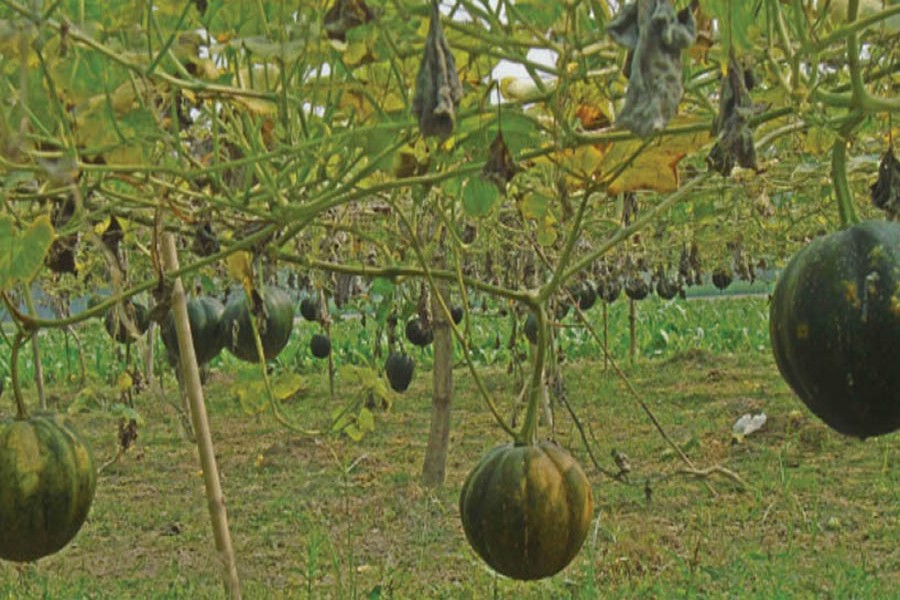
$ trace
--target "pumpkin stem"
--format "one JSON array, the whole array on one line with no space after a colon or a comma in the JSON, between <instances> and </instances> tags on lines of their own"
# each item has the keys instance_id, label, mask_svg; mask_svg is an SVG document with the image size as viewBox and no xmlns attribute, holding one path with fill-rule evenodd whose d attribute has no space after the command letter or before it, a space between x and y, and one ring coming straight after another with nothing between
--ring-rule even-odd
<instances>
[{"instance_id":1,"label":"pumpkin stem","mask_svg":"<svg viewBox=\"0 0 900 600\"><path fill-rule=\"evenodd\" d=\"M857 113L842 127L832 147L832 177L839 210L841 226L845 228L861 222L854 206L852 192L850 188L847 173L847 150L848 138L852 131L863 118Z\"/></svg>"},{"instance_id":2,"label":"pumpkin stem","mask_svg":"<svg viewBox=\"0 0 900 600\"><path fill-rule=\"evenodd\" d=\"M516 444L534 445L537 440L537 416L539 403L542 397L543 375L545 357L548 339L547 332L548 322L546 304L542 302L533 308L537 321L537 340L532 375L528 392L528 403L522 428L516 438Z\"/></svg>"},{"instance_id":3,"label":"pumpkin stem","mask_svg":"<svg viewBox=\"0 0 900 600\"><path fill-rule=\"evenodd\" d=\"M16 403L16 418L20 420L24 420L28 418L28 412L23 398L19 380L18 365L18 356L20 348L25 342L26 336L20 332L17 335L12 346L12 350L10 362L10 377L12 382L15 401Z\"/></svg>"}]
</instances>

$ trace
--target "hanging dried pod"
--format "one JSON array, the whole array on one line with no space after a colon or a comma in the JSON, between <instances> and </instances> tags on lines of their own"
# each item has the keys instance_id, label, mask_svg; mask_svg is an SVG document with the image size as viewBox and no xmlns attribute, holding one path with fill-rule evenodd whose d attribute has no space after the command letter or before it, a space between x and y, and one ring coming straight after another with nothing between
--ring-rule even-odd
<instances>
[{"instance_id":1,"label":"hanging dried pod","mask_svg":"<svg viewBox=\"0 0 900 600\"><path fill-rule=\"evenodd\" d=\"M713 122L712 133L718 138L706 159L708 167L726 177L730 175L735 165L758 171L757 158L752 132L748 125L750 118L762 110L763 105L753 105L747 88L744 70L739 66L732 51L726 76L722 80L719 96L719 111Z\"/></svg>"},{"instance_id":2,"label":"hanging dried pod","mask_svg":"<svg viewBox=\"0 0 900 600\"><path fill-rule=\"evenodd\" d=\"M893 149L889 148L880 161L877 181L870 188L872 202L874 206L883 210L893 219L900 218L900 163L894 156Z\"/></svg>"},{"instance_id":3,"label":"hanging dried pod","mask_svg":"<svg viewBox=\"0 0 900 600\"><path fill-rule=\"evenodd\" d=\"M419 121L420 130L423 136L439 136L444 138L450 135L454 129L456 117L456 109L463 95L462 85L457 74L453 55L443 32L437 0L433 0L430 26L422 59L416 81L416 87L413 102L413 112Z\"/></svg>"},{"instance_id":4,"label":"hanging dried pod","mask_svg":"<svg viewBox=\"0 0 900 600\"><path fill-rule=\"evenodd\" d=\"M616 125L626 128L639 137L646 137L665 128L668 122L675 114L683 93L681 52L692 45L696 37L696 25L689 7L676 14L669 0L648 0L625 5L606 27L607 31L615 42L629 49L628 74L629 80L624 106L617 119Z\"/></svg>"},{"instance_id":5,"label":"hanging dried pod","mask_svg":"<svg viewBox=\"0 0 900 600\"><path fill-rule=\"evenodd\" d=\"M501 131L498 130L497 134L490 147L488 158L482 170L482 175L495 183L501 192L505 193L506 186L512 179L519 170L506 144Z\"/></svg>"}]
</instances>

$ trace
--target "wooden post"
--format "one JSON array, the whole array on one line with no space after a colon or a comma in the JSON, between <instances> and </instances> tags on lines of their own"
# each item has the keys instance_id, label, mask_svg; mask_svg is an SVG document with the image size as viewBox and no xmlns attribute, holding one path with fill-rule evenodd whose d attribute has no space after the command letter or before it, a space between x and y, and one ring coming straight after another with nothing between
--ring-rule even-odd
<instances>
[{"instance_id":1,"label":"wooden post","mask_svg":"<svg viewBox=\"0 0 900 600\"><path fill-rule=\"evenodd\" d=\"M211 435L187 311L187 301L182 283L179 277L174 283L172 307L176 330L183 378L189 401L205 484L209 512L211 517L216 548L219 553L223 569L222 573L226 594L234 600L242 598L235 557L228 526L224 495L221 488ZM173 272L179 269L174 236L166 232L163 236L163 259L166 271Z\"/></svg>"},{"instance_id":2,"label":"wooden post","mask_svg":"<svg viewBox=\"0 0 900 600\"><path fill-rule=\"evenodd\" d=\"M446 282L437 282L431 303L433 319L432 323L434 355L431 424L422 473L422 480L425 485L431 487L439 487L444 483L449 442L450 422L450 414L453 386L452 376L453 358L452 334L447 316L438 298L443 297L445 305L449 306L449 296Z\"/></svg>"}]
</instances>

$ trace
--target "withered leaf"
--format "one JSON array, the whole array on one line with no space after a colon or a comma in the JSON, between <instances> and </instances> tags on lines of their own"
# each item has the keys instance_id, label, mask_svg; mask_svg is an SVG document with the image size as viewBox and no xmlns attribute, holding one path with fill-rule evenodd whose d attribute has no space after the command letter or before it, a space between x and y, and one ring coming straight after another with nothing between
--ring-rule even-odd
<instances>
[{"instance_id":1,"label":"withered leaf","mask_svg":"<svg viewBox=\"0 0 900 600\"><path fill-rule=\"evenodd\" d=\"M77 276L74 252L77 246L79 238L77 232L70 235L57 237L53 242L45 258L44 263L50 270L56 273L69 273ZM75 199L69 195L65 200L54 205L51 215L51 222L57 231L64 227L71 219L75 211Z\"/></svg>"},{"instance_id":2,"label":"withered leaf","mask_svg":"<svg viewBox=\"0 0 900 600\"><path fill-rule=\"evenodd\" d=\"M488 157L482 171L483 176L495 183L501 192L505 192L506 186L512 179L519 170L503 137L499 130L490 147Z\"/></svg>"},{"instance_id":3,"label":"withered leaf","mask_svg":"<svg viewBox=\"0 0 900 600\"><path fill-rule=\"evenodd\" d=\"M110 217L109 224L101 236L102 241L107 248L114 256L119 257L119 245L124 237L124 233L119 222L114 215Z\"/></svg>"},{"instance_id":4,"label":"withered leaf","mask_svg":"<svg viewBox=\"0 0 900 600\"><path fill-rule=\"evenodd\" d=\"M456 110L463 95L463 89L456 70L454 58L441 26L439 9L437 0L433 0L430 26L422 59L416 81L416 87L413 102L413 114L418 118L421 134L426 137L436 135L445 139L451 134L455 126Z\"/></svg>"},{"instance_id":5,"label":"withered leaf","mask_svg":"<svg viewBox=\"0 0 900 600\"><path fill-rule=\"evenodd\" d=\"M75 262L74 250L78 241L77 233L72 235L58 238L54 240L45 258L44 263L50 270L56 273L69 273L73 275L77 275L77 268Z\"/></svg>"},{"instance_id":6,"label":"withered leaf","mask_svg":"<svg viewBox=\"0 0 900 600\"><path fill-rule=\"evenodd\" d=\"M195 230L195 236L192 245L192 251L200 257L208 257L220 251L220 245L216 235L209 221L204 221L197 226Z\"/></svg>"},{"instance_id":7,"label":"withered leaf","mask_svg":"<svg viewBox=\"0 0 900 600\"><path fill-rule=\"evenodd\" d=\"M374 20L377 16L373 10L369 8L364 0L336 0L326 13L324 17L324 27L327 37L334 40L345 42L347 31Z\"/></svg>"},{"instance_id":8,"label":"withered leaf","mask_svg":"<svg viewBox=\"0 0 900 600\"><path fill-rule=\"evenodd\" d=\"M760 105L753 105L747 87L745 73L732 53L729 59L729 64L726 76L722 80L719 96L719 111L713 122L712 133L717 136L717 140L706 159L708 167L726 177L731 174L735 164L758 171L757 157L752 132L748 125L750 118L765 108Z\"/></svg>"},{"instance_id":9,"label":"withered leaf","mask_svg":"<svg viewBox=\"0 0 900 600\"><path fill-rule=\"evenodd\" d=\"M900 163L894 156L893 149L889 148L880 161L878 177L875 183L870 188L872 202L874 206L883 210L894 219L900 217Z\"/></svg>"},{"instance_id":10,"label":"withered leaf","mask_svg":"<svg viewBox=\"0 0 900 600\"><path fill-rule=\"evenodd\" d=\"M626 4L607 26L607 31L614 41L631 50L628 71L629 80L624 106L615 123L642 138L664 129L669 121L675 114L683 93L681 52L692 45L696 36L696 28L693 16L688 7L676 14L668 0L650 0L646 5L646 11L642 13L636 3Z\"/></svg>"}]
</instances>

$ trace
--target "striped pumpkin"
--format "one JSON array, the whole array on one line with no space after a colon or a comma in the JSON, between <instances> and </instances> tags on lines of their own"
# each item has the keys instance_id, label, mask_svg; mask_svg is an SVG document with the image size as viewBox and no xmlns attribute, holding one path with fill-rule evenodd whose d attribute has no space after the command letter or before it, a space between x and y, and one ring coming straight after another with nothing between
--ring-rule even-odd
<instances>
[{"instance_id":1,"label":"striped pumpkin","mask_svg":"<svg viewBox=\"0 0 900 600\"><path fill-rule=\"evenodd\" d=\"M491 450L469 474L463 486L460 499L460 511L463 527L469 543L482 559L497 572L513 579L532 580L551 576L565 568L577 554L585 539L592 517L593 505L591 484L578 464L562 447L545 440L535 445L504 444Z\"/></svg>"},{"instance_id":2,"label":"striped pumpkin","mask_svg":"<svg viewBox=\"0 0 900 600\"><path fill-rule=\"evenodd\" d=\"M59 551L77 534L88 514L95 493L96 473L90 451L67 420L58 415L42 414L23 419L0 420L0 559L21 562L32 561Z\"/></svg>"}]
</instances>

